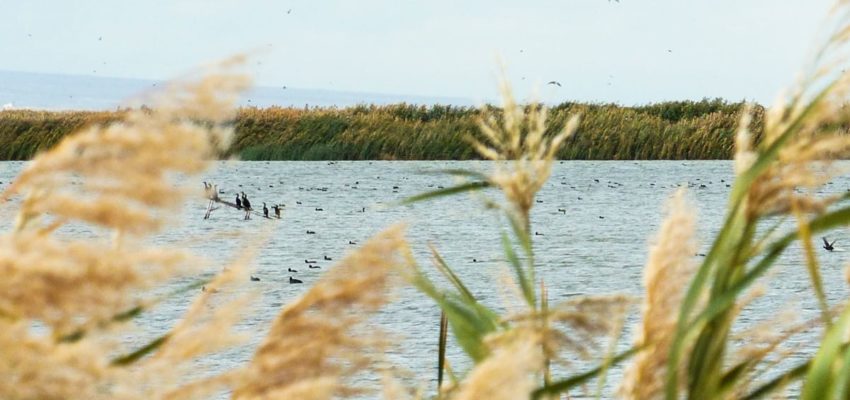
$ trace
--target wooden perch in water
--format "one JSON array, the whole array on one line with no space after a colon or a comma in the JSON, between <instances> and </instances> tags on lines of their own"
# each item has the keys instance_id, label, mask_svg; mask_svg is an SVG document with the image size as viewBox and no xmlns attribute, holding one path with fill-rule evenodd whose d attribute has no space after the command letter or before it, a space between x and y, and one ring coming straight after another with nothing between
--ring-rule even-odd
<instances>
[{"instance_id":1,"label":"wooden perch in water","mask_svg":"<svg viewBox=\"0 0 850 400\"><path fill-rule=\"evenodd\" d=\"M274 218L266 216L259 212L252 209L250 211L241 206L236 204L236 203L221 199L218 195L217 188L216 186L204 182L206 195L209 202L204 218L205 219L209 219L212 212L222 207L215 207L216 202L221 205L233 208L241 211L245 211L255 215L263 217L267 219L280 219L280 217Z\"/></svg>"},{"instance_id":2,"label":"wooden perch in water","mask_svg":"<svg viewBox=\"0 0 850 400\"><path fill-rule=\"evenodd\" d=\"M204 219L209 219L212 212L213 211L218 209L222 206L216 207L215 204L217 203L221 205L233 208L242 211L247 211L241 207L236 207L238 206L234 203L217 197L209 199L209 203L207 209ZM260 212L252 209L250 212L251 214L268 219L279 219L281 218L266 217Z\"/></svg>"}]
</instances>

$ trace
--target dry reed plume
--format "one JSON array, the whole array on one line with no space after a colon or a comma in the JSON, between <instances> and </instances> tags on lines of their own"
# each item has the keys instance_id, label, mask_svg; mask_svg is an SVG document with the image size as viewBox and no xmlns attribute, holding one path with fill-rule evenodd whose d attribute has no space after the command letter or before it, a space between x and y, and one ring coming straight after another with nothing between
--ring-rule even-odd
<instances>
[{"instance_id":1,"label":"dry reed plume","mask_svg":"<svg viewBox=\"0 0 850 400\"><path fill-rule=\"evenodd\" d=\"M372 239L356 252L348 256L326 274L303 296L285 307L275 321L268 336L258 349L245 375L234 391L234 399L290 398L307 399L328 399L333 395L344 397L360 393L344 379L374 368L377 354L381 353L383 344L379 330L362 325L366 318L381 308L387 301L400 276L397 269L407 264L408 251L401 226L386 230Z\"/></svg>"},{"instance_id":2,"label":"dry reed plume","mask_svg":"<svg viewBox=\"0 0 850 400\"><path fill-rule=\"evenodd\" d=\"M528 226L529 214L534 202L534 197L549 178L554 158L566 139L575 132L578 126L578 116L573 116L560 132L550 139L545 136L548 108L535 104L525 107L517 104L506 81L502 79L501 88L503 102L501 120L491 114L481 121L479 125L485 141L471 139L473 146L480 155L486 159L497 161L497 168L489 177L490 181L502 191L509 203L513 205L520 220Z\"/></svg>"},{"instance_id":3,"label":"dry reed plume","mask_svg":"<svg viewBox=\"0 0 850 400\"><path fill-rule=\"evenodd\" d=\"M11 399L118 398L151 398L171 387L159 380L149 381L147 367L155 369L157 356L128 370L120 366L135 363L145 352L132 352L118 340L127 334L127 322L154 305L159 299L147 290L198 270L191 265L199 260L182 250L146 246L142 238L159 230L182 204L187 192L176 188L174 178L199 174L209 160L229 144L231 131L223 124L231 117L236 93L247 85L247 79L232 72L232 65L221 65L216 72L203 79L175 84L157 100L157 108L129 111L123 121L101 126L93 126L64 139L58 146L37 156L0 197L21 196L20 208L13 230L0 237L0 327L0 397ZM206 318L196 332L206 334L207 342L193 349L177 330L155 342L150 350L159 349L158 357L168 359L170 371L176 376L178 364L221 344L229 344L227 330L212 330L231 323L233 314L222 311ZM87 233L72 236L62 231L67 225ZM204 337L195 335L195 341L205 342ZM188 319L202 312L189 312Z\"/></svg>"},{"instance_id":4,"label":"dry reed plume","mask_svg":"<svg viewBox=\"0 0 850 400\"><path fill-rule=\"evenodd\" d=\"M147 245L145 239L163 228L190 192L176 187L177 179L196 175L229 146L232 135L228 125L235 96L248 82L224 64L218 75L171 86L153 108L127 111L123 121L86 129L37 157L0 198L20 196L21 206L12 231L0 236L0 391L0 397L13 399L116 398L204 398L220 390L232 390L233 399L324 399L374 394L356 383L363 373L387 373L380 354L389 346L380 331L365 322L387 303L403 275L442 309L460 347L473 361L472 369L438 391L438 397L449 399L494 399L547 398L566 393L598 376L601 391L608 368L634 354L618 393L628 399L681 398L766 397L793 380L802 380L804 399L850 398L850 354L845 334L850 328L850 308L827 305L812 244L814 234L850 223L850 206L837 209L848 196L817 198L812 193L834 176L830 161L850 154L849 118L843 107L850 88L850 74L836 71L833 58L820 59L787 102L780 102L765 116L763 138L757 145L750 132L756 116L744 115L736 138L735 179L726 220L699 269L695 263L695 219L681 191L674 196L644 269L645 300L635 346L622 354L601 350L599 336L617 334L630 299L623 296L586 295L550 307L544 290L538 293L530 215L535 196L549 178L554 159L579 123L573 116L557 134L547 135L547 108L537 105L519 106L503 82L504 107L501 114L490 114L481 122L482 140L473 140L474 149L497 164L492 175L457 170L452 173L481 180L418 196L415 201L493 186L501 190L509 206L501 209L511 224L501 235L504 256L524 303L515 313L501 314L482 304L434 249L435 264L451 286L439 289L413 262L401 226L387 229L325 274L317 284L282 310L246 367L200 378L187 373L190 362L240 341L232 329L248 299L227 289L243 281L251 254L244 254L207 284L210 290L200 294L172 329L137 349L124 346L133 317L152 310L160 299L153 290L197 272L199 259L184 251ZM754 327L748 336L760 341L733 354L730 343L741 337L731 330L748 301L746 294L776 263L777 258L796 240L801 240L813 291L820 304L825 332L819 353L765 383L757 380L777 367L784 353L780 346L803 328L799 325L764 334ZM840 27L818 56L844 49L850 36L850 3L840 2ZM565 377L551 377L550 363L571 366L569 352L600 361L600 367ZM794 217L797 226L783 237L759 224L775 214ZM405 396L411 392L390 379L385 396ZM83 229L89 240L68 236L69 228Z\"/></svg>"},{"instance_id":5,"label":"dry reed plume","mask_svg":"<svg viewBox=\"0 0 850 400\"><path fill-rule=\"evenodd\" d=\"M513 337L505 344L496 348L488 358L473 369L469 375L462 383L456 396L450 398L460 400L470 400L481 399L506 400L528 398L530 393L536 386L537 376L543 366L543 356L540 345L539 338L528 331Z\"/></svg>"},{"instance_id":6,"label":"dry reed plume","mask_svg":"<svg viewBox=\"0 0 850 400\"><path fill-rule=\"evenodd\" d=\"M624 398L633 399L654 399L662 397L666 375L672 372L667 370L668 354L678 319L678 313L688 284L696 270L694 255L697 249L697 244L694 237L696 225L693 207L686 202L684 189L679 189L668 202L667 216L662 223L655 243L651 246L648 259L643 273L643 284L645 289L641 323L638 330L635 344L639 349L626 372L618 393ZM677 370L671 373L681 373Z\"/></svg>"}]
</instances>

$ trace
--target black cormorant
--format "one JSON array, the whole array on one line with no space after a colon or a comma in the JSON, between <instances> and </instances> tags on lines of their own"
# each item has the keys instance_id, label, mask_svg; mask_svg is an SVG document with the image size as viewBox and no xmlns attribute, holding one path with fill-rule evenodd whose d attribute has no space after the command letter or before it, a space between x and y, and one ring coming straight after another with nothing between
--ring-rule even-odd
<instances>
[{"instance_id":1,"label":"black cormorant","mask_svg":"<svg viewBox=\"0 0 850 400\"><path fill-rule=\"evenodd\" d=\"M830 243L825 237L822 237L823 243L824 243L823 248L827 250L828 251L833 251L834 249L834 244L837 240L837 239L832 241L834 242Z\"/></svg>"}]
</instances>

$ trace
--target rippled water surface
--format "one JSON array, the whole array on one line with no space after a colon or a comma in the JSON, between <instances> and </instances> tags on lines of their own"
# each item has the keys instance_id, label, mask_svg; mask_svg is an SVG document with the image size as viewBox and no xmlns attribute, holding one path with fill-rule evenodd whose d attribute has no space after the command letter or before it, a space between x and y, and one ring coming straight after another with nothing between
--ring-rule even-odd
<instances>
[{"instance_id":1,"label":"rippled water surface","mask_svg":"<svg viewBox=\"0 0 850 400\"><path fill-rule=\"evenodd\" d=\"M207 175L190 184L201 188L203 179L216 183L225 192L220 196L231 201L236 191L245 191L258 209L263 202L285 204L282 221L255 218L244 222L241 212L231 209L217 209L210 220L203 220L206 203L202 198L188 203L175 226L156 238L159 243L189 246L211 260L210 272L235 256L246 243L261 245L253 273L262 279L246 286L261 294L238 328L251 336L251 345L258 343L282 306L303 292L333 263L322 259L324 255L337 260L356 247L348 241L361 242L391 224L405 223L420 265L432 271L426 244L433 243L478 297L494 307L502 307L498 283L503 264L498 235L502 226L495 213L483 209L480 199L464 195L408 206L392 205L402 198L453 184L453 179L436 172L446 168L467 168L488 172L493 165L486 162L362 162L221 162ZM647 255L648 242L660 222L664 200L680 185L688 188L699 218L699 236L703 254L721 223L732 176L731 162L626 161L622 162L562 162L555 165L551 179L539 195L532 218L539 277L546 281L551 304L582 294L641 293L641 271ZM436 347L440 313L431 301L411 289L404 289L393 304L378 316L376 323L396 334L401 346L388 355L391 361L414 372L418 382L432 390L436 376ZM748 307L741 319L744 326L774 316L779 309L797 307L804 318L816 316L816 306L797 247L791 250L765 284L771 290ZM186 309L188 296L168 302L139 321L142 331L138 343L165 332ZM818 253L829 299L834 305L848 294L842 271L846 252ZM250 345L215 356L203 368L208 372L239 365L251 357ZM6 186L25 164L4 161L0 165L0 189ZM804 337L799 348L785 363L794 364L815 349ZM456 370L467 364L457 346L451 345L448 358ZM825 192L844 192L849 186L845 179L826 186ZM4 206L0 225L7 229L14 204ZM318 260L322 269L306 269L305 259ZM843 230L837 234L837 248L850 239ZM304 280L305 285L289 285L289 276ZM618 382L620 371L615 368L609 381ZM488 196L500 200L499 192L487 191ZM628 327L637 322L636 313L631 314ZM624 342L631 341L631 329L627 328ZM579 369L592 364L579 362L574 367ZM291 275L286 268L294 268L300 272ZM263 233L265 228L272 228L268 238ZM742 337L738 343L746 344L750 338ZM235 238L225 233L240 233ZM63 234L75 234L71 228Z\"/></svg>"}]
</instances>

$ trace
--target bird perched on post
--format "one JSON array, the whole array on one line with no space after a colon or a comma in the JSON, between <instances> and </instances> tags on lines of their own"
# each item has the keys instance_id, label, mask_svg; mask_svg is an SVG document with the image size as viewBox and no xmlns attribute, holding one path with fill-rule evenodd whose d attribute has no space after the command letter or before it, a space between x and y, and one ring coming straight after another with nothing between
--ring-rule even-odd
<instances>
[{"instance_id":1,"label":"bird perched on post","mask_svg":"<svg viewBox=\"0 0 850 400\"><path fill-rule=\"evenodd\" d=\"M250 215L252 210L250 202L244 192L242 192L242 204L243 208L246 212L245 218L243 218L247 220L250 219Z\"/></svg>"}]
</instances>

